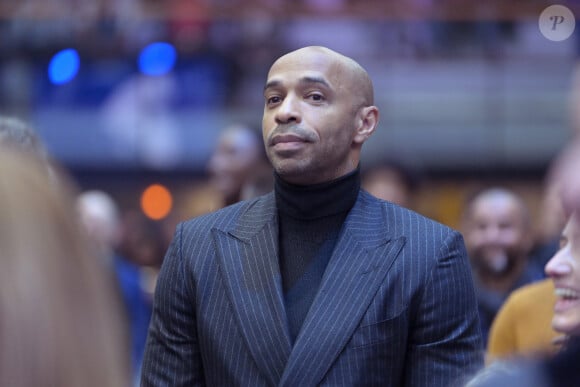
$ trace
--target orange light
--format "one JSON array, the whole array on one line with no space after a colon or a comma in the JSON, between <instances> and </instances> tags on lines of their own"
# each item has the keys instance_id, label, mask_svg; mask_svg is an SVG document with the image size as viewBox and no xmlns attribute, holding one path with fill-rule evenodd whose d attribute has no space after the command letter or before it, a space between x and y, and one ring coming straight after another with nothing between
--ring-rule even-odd
<instances>
[{"instance_id":1,"label":"orange light","mask_svg":"<svg viewBox=\"0 0 580 387\"><path fill-rule=\"evenodd\" d=\"M142 210L146 216L154 220L158 220L162 219L168 215L172 208L173 203L173 199L171 194L165 186L158 184L153 184L145 189L141 197L141 206Z\"/></svg>"}]
</instances>

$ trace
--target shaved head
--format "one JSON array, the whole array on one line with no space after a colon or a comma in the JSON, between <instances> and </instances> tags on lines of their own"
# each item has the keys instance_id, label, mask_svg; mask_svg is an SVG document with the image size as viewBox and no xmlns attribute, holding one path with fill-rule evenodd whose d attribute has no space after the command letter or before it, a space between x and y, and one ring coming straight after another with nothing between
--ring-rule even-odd
<instances>
[{"instance_id":1,"label":"shaved head","mask_svg":"<svg viewBox=\"0 0 580 387\"><path fill-rule=\"evenodd\" d=\"M475 209L483 203L508 203L512 206L518 215L518 217L524 227L529 227L531 221L529 212L526 205L521 197L520 197L513 192L507 189L499 187L493 187L485 190L476 195L471 201L468 206L468 210L467 214L469 218Z\"/></svg>"}]
</instances>

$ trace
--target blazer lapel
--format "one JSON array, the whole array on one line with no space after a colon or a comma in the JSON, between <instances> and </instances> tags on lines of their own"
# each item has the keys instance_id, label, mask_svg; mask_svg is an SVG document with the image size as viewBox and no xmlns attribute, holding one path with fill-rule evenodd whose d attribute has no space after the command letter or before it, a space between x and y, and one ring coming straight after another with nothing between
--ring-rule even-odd
<instances>
[{"instance_id":1,"label":"blazer lapel","mask_svg":"<svg viewBox=\"0 0 580 387\"><path fill-rule=\"evenodd\" d=\"M216 242L220 271L224 279L229 297L234 309L236 319L240 327L240 331L258 367L271 385L277 385L284 371L291 349L291 342L287 327L278 259L278 236L277 219L274 198L271 194L259 200L243 214L232 230L212 230Z\"/></svg>"},{"instance_id":2,"label":"blazer lapel","mask_svg":"<svg viewBox=\"0 0 580 387\"><path fill-rule=\"evenodd\" d=\"M405 237L391 236L383 217L382 204L361 190L358 200L348 216L321 283L320 288L304 322L300 333L297 338L280 384L282 386L315 385L320 382L351 336L405 242Z\"/></svg>"}]
</instances>

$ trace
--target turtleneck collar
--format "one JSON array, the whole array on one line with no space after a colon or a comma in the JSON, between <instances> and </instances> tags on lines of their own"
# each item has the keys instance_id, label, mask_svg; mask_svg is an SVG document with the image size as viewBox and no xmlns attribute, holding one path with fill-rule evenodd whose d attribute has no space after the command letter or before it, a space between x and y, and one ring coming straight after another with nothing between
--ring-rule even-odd
<instances>
[{"instance_id":1,"label":"turtleneck collar","mask_svg":"<svg viewBox=\"0 0 580 387\"><path fill-rule=\"evenodd\" d=\"M360 169L357 167L354 171L328 182L311 185L297 185L286 182L275 172L275 190L276 202L278 210L281 214L293 217L299 219L314 219L348 212L354 204L357 198L360 187Z\"/></svg>"}]
</instances>

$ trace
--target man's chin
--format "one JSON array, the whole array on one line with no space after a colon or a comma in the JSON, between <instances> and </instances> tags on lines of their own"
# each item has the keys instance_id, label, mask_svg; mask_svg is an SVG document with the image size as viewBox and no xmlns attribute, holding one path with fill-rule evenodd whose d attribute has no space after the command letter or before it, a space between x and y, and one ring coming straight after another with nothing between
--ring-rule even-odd
<instances>
[{"instance_id":1,"label":"man's chin","mask_svg":"<svg viewBox=\"0 0 580 387\"><path fill-rule=\"evenodd\" d=\"M501 278L510 274L514 266L513 262L510 258L505 255L501 255L491 258L480 258L479 270L483 272L488 276L497 278Z\"/></svg>"},{"instance_id":2,"label":"man's chin","mask_svg":"<svg viewBox=\"0 0 580 387\"><path fill-rule=\"evenodd\" d=\"M490 277L496 278L498 279L503 278L510 275L511 274L514 267L514 265L509 262L508 261L507 265L501 267L497 266L489 265L485 265L484 270L486 274Z\"/></svg>"},{"instance_id":3,"label":"man's chin","mask_svg":"<svg viewBox=\"0 0 580 387\"><path fill-rule=\"evenodd\" d=\"M282 177L286 177L290 178L293 177L297 177L305 174L308 170L308 166L304 160L293 158L275 158L272 162L274 168L277 173Z\"/></svg>"},{"instance_id":4,"label":"man's chin","mask_svg":"<svg viewBox=\"0 0 580 387\"><path fill-rule=\"evenodd\" d=\"M487 263L488 268L491 272L496 273L499 275L501 275L505 273L509 270L510 264L509 258L505 255L500 255L492 259L488 260L488 265Z\"/></svg>"}]
</instances>

